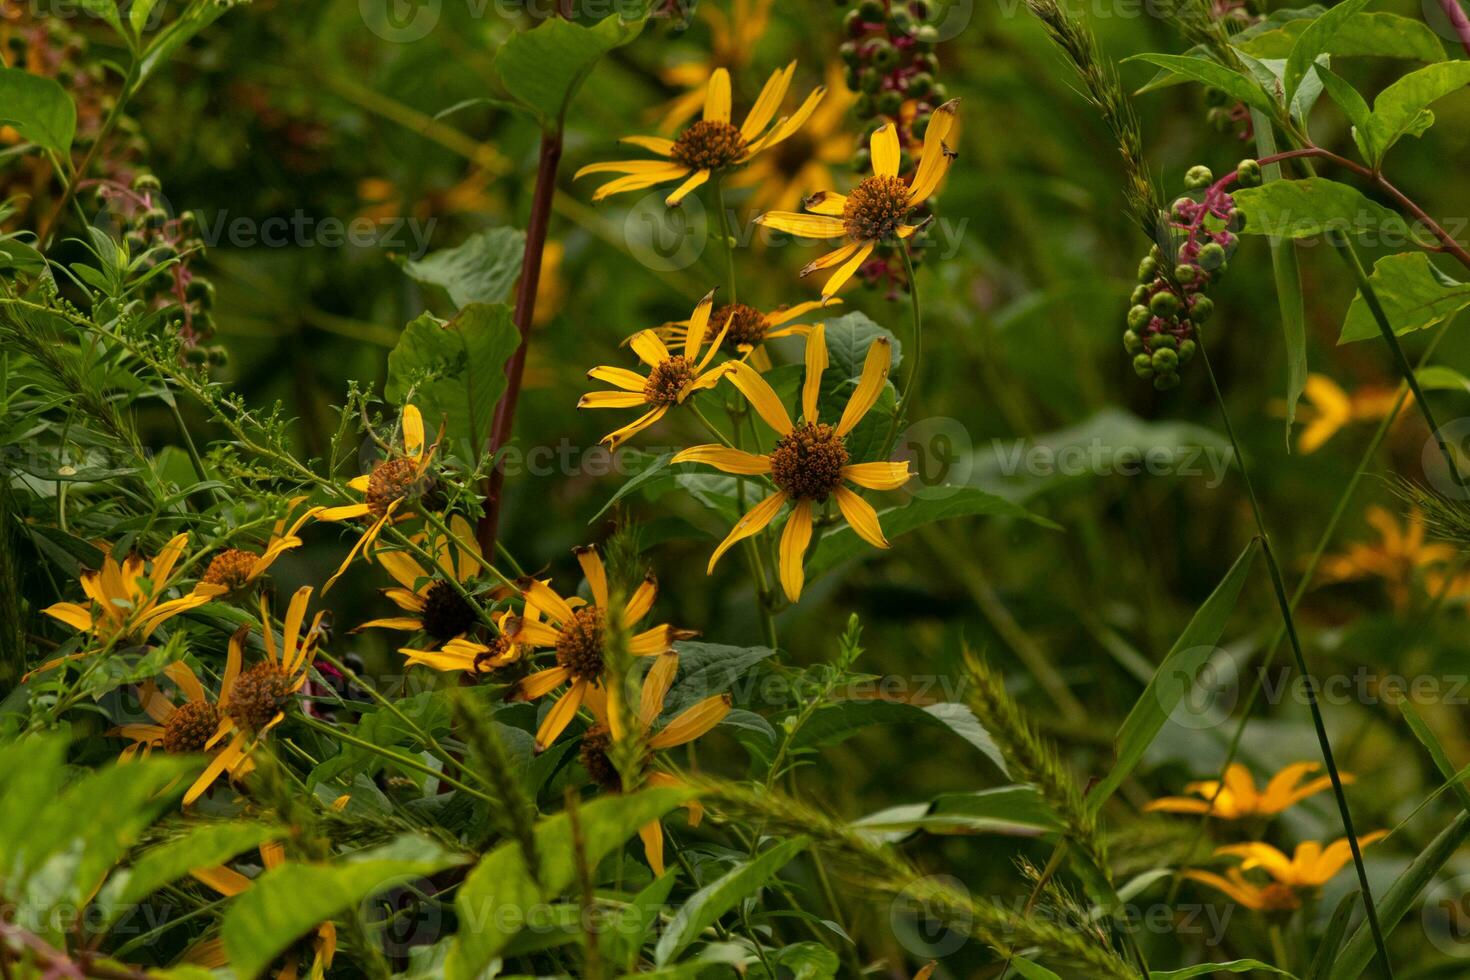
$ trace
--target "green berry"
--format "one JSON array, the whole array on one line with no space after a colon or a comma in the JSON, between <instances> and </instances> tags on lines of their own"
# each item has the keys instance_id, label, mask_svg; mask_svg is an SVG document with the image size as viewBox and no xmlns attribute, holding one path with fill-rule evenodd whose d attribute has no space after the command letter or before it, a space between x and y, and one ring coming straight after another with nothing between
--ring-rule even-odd
<instances>
[{"instance_id":1,"label":"green berry","mask_svg":"<svg viewBox=\"0 0 1470 980\"><path fill-rule=\"evenodd\" d=\"M1156 278L1158 273L1158 263L1153 257L1146 257L1140 261L1137 271L1137 278L1140 283L1146 283L1150 282Z\"/></svg>"},{"instance_id":2,"label":"green berry","mask_svg":"<svg viewBox=\"0 0 1470 980\"><path fill-rule=\"evenodd\" d=\"M865 93L876 93L882 85L883 74L875 68L867 68L862 71L859 77L859 89Z\"/></svg>"},{"instance_id":3,"label":"green berry","mask_svg":"<svg viewBox=\"0 0 1470 980\"><path fill-rule=\"evenodd\" d=\"M899 52L891 43L885 40L880 40L874 45L870 55L871 63L877 68L886 72L897 66L899 59Z\"/></svg>"},{"instance_id":4,"label":"green berry","mask_svg":"<svg viewBox=\"0 0 1470 980\"><path fill-rule=\"evenodd\" d=\"M1177 349L1178 345L1178 341L1172 334L1166 333L1161 333L1151 337L1149 343L1155 349L1167 348L1170 349Z\"/></svg>"},{"instance_id":5,"label":"green berry","mask_svg":"<svg viewBox=\"0 0 1470 980\"><path fill-rule=\"evenodd\" d=\"M930 92L935 82L934 76L927 72L919 72L909 78L906 89L907 93L916 97L922 97Z\"/></svg>"},{"instance_id":6,"label":"green berry","mask_svg":"<svg viewBox=\"0 0 1470 980\"><path fill-rule=\"evenodd\" d=\"M1213 302L1207 296L1197 295L1190 304L1189 317L1194 323L1203 323L1209 320L1213 312Z\"/></svg>"},{"instance_id":7,"label":"green berry","mask_svg":"<svg viewBox=\"0 0 1470 980\"><path fill-rule=\"evenodd\" d=\"M864 0L857 9L862 18L869 22L880 22L884 18L885 7L881 0Z\"/></svg>"},{"instance_id":8,"label":"green berry","mask_svg":"<svg viewBox=\"0 0 1470 980\"><path fill-rule=\"evenodd\" d=\"M1198 254L1198 265L1207 270L1213 270L1223 268L1226 258L1225 252L1222 246L1215 242L1210 242L1201 247Z\"/></svg>"},{"instance_id":9,"label":"green berry","mask_svg":"<svg viewBox=\"0 0 1470 980\"><path fill-rule=\"evenodd\" d=\"M1154 372L1150 355L1146 353L1140 353L1133 358L1133 367L1137 375L1142 378L1147 379L1152 377Z\"/></svg>"},{"instance_id":10,"label":"green berry","mask_svg":"<svg viewBox=\"0 0 1470 980\"><path fill-rule=\"evenodd\" d=\"M1140 330L1147 325L1153 314L1148 307L1140 304L1131 307L1128 312L1127 317L1127 325L1134 330Z\"/></svg>"},{"instance_id":11,"label":"green berry","mask_svg":"<svg viewBox=\"0 0 1470 980\"><path fill-rule=\"evenodd\" d=\"M1138 333L1131 329L1124 332L1123 340L1125 348L1129 354L1136 355L1144 351L1144 344Z\"/></svg>"},{"instance_id":12,"label":"green berry","mask_svg":"<svg viewBox=\"0 0 1470 980\"><path fill-rule=\"evenodd\" d=\"M1160 348L1151 354L1151 363L1156 373L1168 373L1177 369L1179 358L1178 354L1175 350L1167 348Z\"/></svg>"},{"instance_id":13,"label":"green berry","mask_svg":"<svg viewBox=\"0 0 1470 980\"><path fill-rule=\"evenodd\" d=\"M1227 95L1223 90L1213 87L1207 87L1204 94L1205 102L1207 106L1224 106L1227 101Z\"/></svg>"},{"instance_id":14,"label":"green berry","mask_svg":"<svg viewBox=\"0 0 1470 980\"><path fill-rule=\"evenodd\" d=\"M1149 294L1149 289L1147 285L1139 285L1133 291L1130 296L1130 305L1143 305L1148 302Z\"/></svg>"},{"instance_id":15,"label":"green berry","mask_svg":"<svg viewBox=\"0 0 1470 980\"><path fill-rule=\"evenodd\" d=\"M1192 264L1184 263L1175 266L1174 271L1174 278L1176 282L1182 285L1193 283L1199 274L1198 268Z\"/></svg>"},{"instance_id":16,"label":"green berry","mask_svg":"<svg viewBox=\"0 0 1470 980\"><path fill-rule=\"evenodd\" d=\"M1197 165L1190 168L1186 173L1184 180L1185 186L1192 189L1198 189L1208 187L1214 180L1212 172L1207 166Z\"/></svg>"},{"instance_id":17,"label":"green berry","mask_svg":"<svg viewBox=\"0 0 1470 980\"><path fill-rule=\"evenodd\" d=\"M156 193L161 191L161 183L155 175L149 174L140 174L132 181L132 190L140 194Z\"/></svg>"},{"instance_id":18,"label":"green berry","mask_svg":"<svg viewBox=\"0 0 1470 980\"><path fill-rule=\"evenodd\" d=\"M1177 373L1171 373L1169 374L1156 374L1153 379L1154 388L1161 391L1168 390L1177 387L1181 381Z\"/></svg>"},{"instance_id":19,"label":"green berry","mask_svg":"<svg viewBox=\"0 0 1470 980\"><path fill-rule=\"evenodd\" d=\"M1186 364L1192 359L1196 351L1196 342L1192 340L1185 340L1179 344L1178 352L1179 362L1181 365Z\"/></svg>"},{"instance_id":20,"label":"green berry","mask_svg":"<svg viewBox=\"0 0 1470 980\"><path fill-rule=\"evenodd\" d=\"M1178 312L1180 305L1178 297L1171 291L1166 289L1153 294L1149 301L1149 307L1154 314L1161 317L1170 318Z\"/></svg>"},{"instance_id":21,"label":"green berry","mask_svg":"<svg viewBox=\"0 0 1470 980\"><path fill-rule=\"evenodd\" d=\"M1237 182L1243 187L1258 187L1262 182L1262 171L1259 163L1253 159L1247 159L1239 162L1236 169Z\"/></svg>"}]
</instances>

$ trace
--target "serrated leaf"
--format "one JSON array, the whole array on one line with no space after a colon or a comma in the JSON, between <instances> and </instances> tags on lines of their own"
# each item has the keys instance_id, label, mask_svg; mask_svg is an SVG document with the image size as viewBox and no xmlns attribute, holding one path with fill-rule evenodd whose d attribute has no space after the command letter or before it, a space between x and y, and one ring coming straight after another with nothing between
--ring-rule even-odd
<instances>
[{"instance_id":1,"label":"serrated leaf","mask_svg":"<svg viewBox=\"0 0 1470 980\"><path fill-rule=\"evenodd\" d=\"M1421 252L1407 252L1381 258L1375 264L1369 281L1396 336L1432 327L1470 305L1470 284L1460 283L1448 278L1434 266L1428 256ZM1349 308L1338 343L1343 344L1382 336L1378 324L1360 292L1354 298Z\"/></svg>"},{"instance_id":2,"label":"serrated leaf","mask_svg":"<svg viewBox=\"0 0 1470 980\"><path fill-rule=\"evenodd\" d=\"M526 234L519 229L502 227L483 231L472 236L458 246L434 252L417 261L410 260L401 263L405 273L419 282L443 288L457 308L462 309L473 303L499 304L507 301L512 287L521 272Z\"/></svg>"},{"instance_id":3,"label":"serrated leaf","mask_svg":"<svg viewBox=\"0 0 1470 980\"><path fill-rule=\"evenodd\" d=\"M1243 233L1286 239L1297 239L1315 237L1329 232L1359 236L1372 232L1392 240L1411 241L1410 231L1401 216L1369 199L1353 187L1320 176L1302 179L1278 180L1252 188L1243 188L1234 192L1235 204L1247 215Z\"/></svg>"},{"instance_id":4,"label":"serrated leaf","mask_svg":"<svg viewBox=\"0 0 1470 980\"><path fill-rule=\"evenodd\" d=\"M613 14L589 28L558 17L548 18L532 30L516 34L501 47L495 61L495 70L507 92L534 113L546 131L560 131L569 104L600 58L610 51L633 40L642 30L643 20L628 22Z\"/></svg>"},{"instance_id":5,"label":"serrated leaf","mask_svg":"<svg viewBox=\"0 0 1470 980\"><path fill-rule=\"evenodd\" d=\"M661 967L668 964L722 916L743 899L767 883L809 843L808 838L801 836L783 841L753 859L743 862L687 899L661 936L655 950L655 964Z\"/></svg>"},{"instance_id":6,"label":"serrated leaf","mask_svg":"<svg viewBox=\"0 0 1470 980\"><path fill-rule=\"evenodd\" d=\"M14 128L22 138L63 156L69 153L75 134L77 117L74 103L63 87L54 79L32 74L20 68L0 68L0 124Z\"/></svg>"}]
</instances>

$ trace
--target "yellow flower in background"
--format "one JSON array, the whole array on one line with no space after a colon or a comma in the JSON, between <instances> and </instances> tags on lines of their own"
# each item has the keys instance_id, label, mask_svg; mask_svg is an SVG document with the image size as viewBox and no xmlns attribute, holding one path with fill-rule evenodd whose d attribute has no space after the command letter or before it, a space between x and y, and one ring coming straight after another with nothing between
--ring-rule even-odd
<instances>
[{"instance_id":1,"label":"yellow flower in background","mask_svg":"<svg viewBox=\"0 0 1470 980\"><path fill-rule=\"evenodd\" d=\"M1407 528L1401 527L1398 519L1383 507L1375 505L1368 508L1365 519L1379 532L1379 541L1374 544L1355 543L1339 554L1325 557L1321 564L1321 577L1328 582L1341 582L1375 578L1382 579L1396 609L1407 607L1415 585L1420 576L1452 561L1458 552L1447 543L1425 543L1426 527L1421 511L1412 508L1406 518Z\"/></svg>"},{"instance_id":2,"label":"yellow flower in background","mask_svg":"<svg viewBox=\"0 0 1470 980\"><path fill-rule=\"evenodd\" d=\"M156 748L171 753L204 752L219 730L224 715L218 703L210 698L193 670L181 660L164 668L164 673L185 697L185 702L178 704L150 681L142 686L140 701L142 708L154 723L129 723L112 728L108 734L127 738L133 741L120 755L121 759L128 760L139 754L147 756ZM225 690L238 674L241 658L240 633L230 641L225 672Z\"/></svg>"},{"instance_id":3,"label":"yellow flower in background","mask_svg":"<svg viewBox=\"0 0 1470 980\"><path fill-rule=\"evenodd\" d=\"M835 170L847 171L858 143L848 128L847 115L855 99L846 88L841 64L829 64L825 83L828 93L806 124L776 149L754 159L731 178L729 187L751 189L746 205L754 211L797 210L806 197L816 192L836 190Z\"/></svg>"},{"instance_id":4,"label":"yellow flower in background","mask_svg":"<svg viewBox=\"0 0 1470 980\"><path fill-rule=\"evenodd\" d=\"M672 132L699 112L704 102L704 94L713 73L718 69L736 70L748 63L756 45L766 31L774 0L732 0L731 13L727 16L718 3L701 4L697 13L710 25L710 51L708 59L684 62L671 66L660 73L661 80L670 86L690 90L663 107L659 131L666 133Z\"/></svg>"},{"instance_id":5,"label":"yellow flower in background","mask_svg":"<svg viewBox=\"0 0 1470 980\"><path fill-rule=\"evenodd\" d=\"M826 306L842 303L840 299L810 301L764 313L744 303L729 303L713 311L712 322L725 324L721 346L728 353L748 356L749 362L760 371L769 370L772 364L764 346L765 341L796 335L806 336L813 325L790 323L796 319ZM674 343L686 343L693 320L671 322L657 331L661 338Z\"/></svg>"},{"instance_id":6,"label":"yellow flower in background","mask_svg":"<svg viewBox=\"0 0 1470 980\"><path fill-rule=\"evenodd\" d=\"M371 516L375 520L360 537L339 567L323 587L324 595L359 554L370 548L384 527L406 502L422 493L427 487L426 475L435 451L435 446L425 447L425 432L421 414L414 405L404 405L401 416L403 455L393 455L377 464L369 474L350 481L349 486L364 496L361 503L321 509L316 516L320 521L335 522Z\"/></svg>"},{"instance_id":7,"label":"yellow flower in background","mask_svg":"<svg viewBox=\"0 0 1470 980\"><path fill-rule=\"evenodd\" d=\"M303 543L297 535L303 525L322 511L322 507L310 507L293 519L290 512L276 522L270 539L262 553L236 547L224 549L212 558L201 580L206 585L221 585L229 592L239 591L258 580L285 551L298 547ZM300 498L291 504L290 511L294 511L300 502Z\"/></svg>"},{"instance_id":8,"label":"yellow flower in background","mask_svg":"<svg viewBox=\"0 0 1470 980\"><path fill-rule=\"evenodd\" d=\"M1309 841L1299 844L1290 858L1271 845L1257 842L1220 847L1216 855L1242 857L1242 864L1228 870L1225 876L1202 870L1185 871L1184 877L1215 888L1245 907L1259 911L1283 911L1300 908L1302 892L1318 889L1342 870L1352 859L1350 842L1344 837L1324 847L1318 842ZM1262 885L1245 878L1243 872L1255 869L1264 870L1272 879ZM1360 848L1386 837L1387 831L1379 831L1359 837Z\"/></svg>"},{"instance_id":9,"label":"yellow flower in background","mask_svg":"<svg viewBox=\"0 0 1470 980\"><path fill-rule=\"evenodd\" d=\"M190 875L224 897L233 898L247 891L254 883L252 879L226 866L191 869ZM318 925L313 942L313 961L309 975L320 978L333 963L337 943L335 925L329 920ZM221 938L214 937L195 944L183 955L183 962L208 969L217 970L230 965ZM265 873L286 864L284 849L279 842L268 842L260 846L259 851ZM292 958L274 975L279 980L296 980L299 968L293 955L288 953Z\"/></svg>"},{"instance_id":10,"label":"yellow flower in background","mask_svg":"<svg viewBox=\"0 0 1470 980\"><path fill-rule=\"evenodd\" d=\"M588 378L615 385L620 390L591 392L581 397L577 408L641 408L645 411L632 422L605 436L601 441L614 449L629 438L658 422L673 407L682 403L695 392L714 387L724 373L725 367L711 369L710 364L722 346L730 323L729 319L702 356L711 315L714 291L699 302L685 328L682 353L673 355L653 328L633 335L628 344L649 369L647 377L629 369L599 365L588 372Z\"/></svg>"},{"instance_id":11,"label":"yellow flower in background","mask_svg":"<svg viewBox=\"0 0 1470 980\"><path fill-rule=\"evenodd\" d=\"M82 571L78 581L89 603L60 602L47 607L43 612L81 632L91 633L96 640L130 639L145 643L160 625L175 616L204 604L227 591L223 586L199 583L190 592L173 599L163 599L178 576L178 565L188 544L188 533L174 536L150 561L132 552L121 563L114 559L110 546L99 544L103 557L101 569ZM79 654L47 662L37 672L48 670L66 660L86 655Z\"/></svg>"},{"instance_id":12,"label":"yellow flower in background","mask_svg":"<svg viewBox=\"0 0 1470 980\"><path fill-rule=\"evenodd\" d=\"M594 548L584 547L575 551L594 598L591 605L577 597L563 598L546 584L531 577L522 584L527 603L544 612L547 622L528 616L511 622L510 635L516 643L530 647L555 649L556 665L524 678L516 688L515 698L529 701L543 696L565 684L569 685L539 726L535 740L536 752L544 751L565 729L592 690L601 688L604 674L606 618L609 596L605 566ZM646 629L629 637L628 652L635 656L655 656L669 651L676 640L694 635L665 624ZM658 591L656 581L650 576L632 593L622 612L622 626L630 630L650 612Z\"/></svg>"},{"instance_id":13,"label":"yellow flower in background","mask_svg":"<svg viewBox=\"0 0 1470 980\"><path fill-rule=\"evenodd\" d=\"M1333 380L1325 375L1313 373L1309 375L1303 390L1307 410L1299 415L1304 424L1296 447L1304 454L1314 452L1349 424L1382 420L1393 412L1399 393L1391 388L1368 386L1356 390L1350 395ZM1412 403L1412 393L1405 395L1405 409Z\"/></svg>"},{"instance_id":14,"label":"yellow flower in background","mask_svg":"<svg viewBox=\"0 0 1470 980\"><path fill-rule=\"evenodd\" d=\"M874 175L863 180L849 195L818 191L803 204L807 214L777 210L760 215L756 223L805 238L844 241L842 246L805 266L800 276L835 267L822 289L823 298L833 296L865 262L880 242L909 238L919 227L905 223L909 213L933 195L947 172L955 155L945 141L954 126L956 99L936 108L929 120L918 165L911 182L899 177L901 150L896 128L892 122L872 133L870 146Z\"/></svg>"},{"instance_id":15,"label":"yellow flower in background","mask_svg":"<svg viewBox=\"0 0 1470 980\"><path fill-rule=\"evenodd\" d=\"M817 416L822 374L829 362L823 325L815 325L807 335L801 423L795 425L773 389L753 368L741 361L729 362L728 376L779 439L769 454L755 454L718 444L697 445L674 455L672 462L700 462L735 475L768 475L776 490L745 514L714 552L708 566L709 573L730 547L770 525L787 501L794 503L780 541L779 570L782 586L790 601L798 601L803 586L805 553L812 534L815 507L833 496L844 519L860 537L877 548L888 548L874 507L845 485L846 481L866 489L891 490L902 486L911 476L907 462L850 463L846 437L878 400L886 383L893 353L886 337L877 338L867 352L861 377L836 425L820 422Z\"/></svg>"},{"instance_id":16,"label":"yellow flower in background","mask_svg":"<svg viewBox=\"0 0 1470 980\"><path fill-rule=\"evenodd\" d=\"M678 180L682 184L665 199L672 207L714 175L734 167L790 137L804 125L826 92L821 86L811 93L795 114L772 123L790 85L797 64L793 63L774 73L766 83L742 125L737 128L731 121L731 86L729 72L721 67L712 73L704 99L703 118L687 127L675 141L660 137L632 136L620 140L655 153L663 160L636 160L593 163L578 170L574 179L597 173L614 173L623 175L600 186L593 196L595 202L612 194L638 190Z\"/></svg>"},{"instance_id":17,"label":"yellow flower in background","mask_svg":"<svg viewBox=\"0 0 1470 980\"><path fill-rule=\"evenodd\" d=\"M435 647L461 637L479 622L478 613L462 594L481 570L482 554L470 523L460 515L453 515L449 521L451 536L436 535L431 547L436 559L436 568L432 571L425 568L406 551L374 547L372 557L399 583L398 587L383 589L383 594L408 615L370 620L356 627L353 632L371 628L384 628L415 633L426 633ZM422 545L425 539L420 534L415 540Z\"/></svg>"},{"instance_id":18,"label":"yellow flower in background","mask_svg":"<svg viewBox=\"0 0 1470 980\"><path fill-rule=\"evenodd\" d=\"M702 700L682 711L656 732L651 731L653 724L662 713L666 696L678 669L678 653L670 651L659 655L643 679L637 712L638 736L649 753L644 765L652 763L652 753L690 743L716 727L731 711L731 700L728 694L716 695ZM622 792L621 776L608 754L611 744L625 740L629 735L621 729L620 712L610 709L608 694L602 687L588 690L585 703L597 722L582 736L579 758L594 782L607 791ZM639 828L646 856L656 877L664 874L662 825L657 819ZM665 772L648 772L643 775L641 785L647 787L677 787L684 784L675 777ZM690 826L697 826L703 815L702 806L696 801L687 802Z\"/></svg>"},{"instance_id":19,"label":"yellow flower in background","mask_svg":"<svg viewBox=\"0 0 1470 980\"><path fill-rule=\"evenodd\" d=\"M1284 767L1270 779L1264 790L1258 792L1250 770L1239 762L1227 766L1223 786L1216 779L1185 784L1184 793L1201 797L1164 797L1146 805L1144 811L1210 815L1225 820L1275 816L1304 799L1323 791L1331 786L1330 776L1323 775L1303 782L1306 777L1321 767L1316 762L1298 762ZM1339 773L1344 784L1353 783L1354 777L1347 773Z\"/></svg>"}]
</instances>

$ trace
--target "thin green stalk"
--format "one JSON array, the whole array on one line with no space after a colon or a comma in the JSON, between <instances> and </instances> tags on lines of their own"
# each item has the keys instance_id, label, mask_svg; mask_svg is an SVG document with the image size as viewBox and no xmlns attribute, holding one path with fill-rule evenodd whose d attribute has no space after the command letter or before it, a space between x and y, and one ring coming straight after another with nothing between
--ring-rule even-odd
<instances>
[{"instance_id":1,"label":"thin green stalk","mask_svg":"<svg viewBox=\"0 0 1470 980\"><path fill-rule=\"evenodd\" d=\"M723 249L726 261L726 284L728 292L726 302L734 304L737 300L735 250L737 241L729 229L729 218L724 199L722 180L717 176L712 183L715 202L718 213L718 225L722 239Z\"/></svg>"},{"instance_id":2,"label":"thin green stalk","mask_svg":"<svg viewBox=\"0 0 1470 980\"><path fill-rule=\"evenodd\" d=\"M330 736L371 752L405 767L437 779L488 803L494 804L498 802L492 797L448 775L442 770L436 769L413 758L396 752L355 736L341 729L303 714L298 720Z\"/></svg>"},{"instance_id":3,"label":"thin green stalk","mask_svg":"<svg viewBox=\"0 0 1470 980\"><path fill-rule=\"evenodd\" d=\"M1275 596L1298 670L1305 681L1312 678L1297 633L1292 608L1253 484L1221 391L1209 360L1203 333L1199 333L1197 344L1200 356L1245 485ZM1364 903L1365 912L1378 957L1386 976L1392 980L1393 974L1359 843L1316 693L1316 685L1308 682L1305 686L1307 701L1319 745L1332 785L1351 851Z\"/></svg>"},{"instance_id":4,"label":"thin green stalk","mask_svg":"<svg viewBox=\"0 0 1470 980\"><path fill-rule=\"evenodd\" d=\"M902 390L897 399L880 459L889 457L901 426L909 416L910 400L922 367L923 345L922 315L919 292L909 246L906 241L901 249L908 281L910 298L912 333L911 347L908 355L909 367Z\"/></svg>"}]
</instances>

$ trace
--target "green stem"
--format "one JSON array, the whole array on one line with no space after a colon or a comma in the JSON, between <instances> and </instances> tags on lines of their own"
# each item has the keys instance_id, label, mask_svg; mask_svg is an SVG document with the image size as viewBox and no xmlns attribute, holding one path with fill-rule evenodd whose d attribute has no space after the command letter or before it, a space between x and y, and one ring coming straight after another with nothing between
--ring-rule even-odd
<instances>
[{"instance_id":1,"label":"green stem","mask_svg":"<svg viewBox=\"0 0 1470 980\"><path fill-rule=\"evenodd\" d=\"M1386 976L1392 980L1393 975L1358 839L1316 693L1316 686L1306 662L1295 626L1292 604L1287 595L1282 574L1278 565L1257 496L1222 394L1208 357L1203 331L1198 334L1198 350L1244 483L1275 596L1298 670L1304 680L1306 696L1320 750L1330 778L1351 851L1363 899L1366 916L1380 962Z\"/></svg>"},{"instance_id":2,"label":"green stem","mask_svg":"<svg viewBox=\"0 0 1470 980\"><path fill-rule=\"evenodd\" d=\"M909 367L902 390L896 402L889 429L880 458L886 459L890 455L901 426L909 417L910 401L914 387L922 369L923 345L922 314L919 293L909 245L905 241L901 249L908 281L911 311L912 337L911 348L908 354Z\"/></svg>"},{"instance_id":3,"label":"green stem","mask_svg":"<svg viewBox=\"0 0 1470 980\"><path fill-rule=\"evenodd\" d=\"M405 767L437 779L487 803L498 804L497 800L487 794L475 789L448 775L441 769L436 769L411 757L396 752L355 736L338 727L326 723L303 714L299 716L299 720L331 737L366 750Z\"/></svg>"},{"instance_id":4,"label":"green stem","mask_svg":"<svg viewBox=\"0 0 1470 980\"><path fill-rule=\"evenodd\" d=\"M723 242L726 265L726 284L728 292L726 303L737 303L735 252L736 240L729 228L729 217L724 198L722 180L716 176L712 182L715 203L718 213L718 225Z\"/></svg>"}]
</instances>

